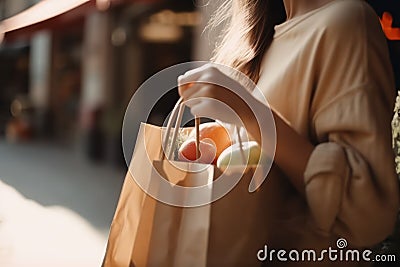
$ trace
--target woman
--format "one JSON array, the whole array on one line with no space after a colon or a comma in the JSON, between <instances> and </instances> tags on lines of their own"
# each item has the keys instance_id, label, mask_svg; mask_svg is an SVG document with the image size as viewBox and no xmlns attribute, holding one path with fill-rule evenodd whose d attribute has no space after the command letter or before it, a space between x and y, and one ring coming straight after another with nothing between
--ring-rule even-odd
<instances>
[{"instance_id":1,"label":"woman","mask_svg":"<svg viewBox=\"0 0 400 267\"><path fill-rule=\"evenodd\" d=\"M370 247L380 242L392 232L399 206L398 183L395 173L391 142L390 121L392 114L395 90L386 42L377 16L364 0L234 0L231 11L224 10L220 12L231 14L225 36L216 51L214 61L240 70L256 82L270 104L276 124L277 140L274 164L267 181L278 188L271 197L271 209L267 210L273 223L269 225L271 233L265 243L274 248L310 248L319 249L336 248L336 239L345 237L350 247L359 248ZM231 107L241 118L247 130L258 142L262 139L253 112L267 111L267 107L249 94L242 85L240 94L246 95L245 99L220 86L210 84L227 77L213 66L205 66L188 72L179 78L179 93L189 105L194 115L212 117L225 121L230 121L221 114L209 114L214 101L190 101L201 97L218 99ZM192 83L189 87L182 85Z\"/></svg>"}]
</instances>

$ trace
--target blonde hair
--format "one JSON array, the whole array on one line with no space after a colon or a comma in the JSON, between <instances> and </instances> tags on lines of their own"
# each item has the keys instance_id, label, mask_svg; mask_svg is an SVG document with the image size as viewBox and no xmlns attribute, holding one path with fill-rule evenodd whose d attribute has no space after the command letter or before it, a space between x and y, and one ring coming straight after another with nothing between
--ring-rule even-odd
<instances>
[{"instance_id":1,"label":"blonde hair","mask_svg":"<svg viewBox=\"0 0 400 267\"><path fill-rule=\"evenodd\" d=\"M214 28L222 24L224 27L220 40L217 44L212 61L226 65L239 70L251 78L254 82L258 82L262 58L265 52L272 42L274 33L274 26L285 21L286 15L283 0L225 0L213 17L210 22L209 27Z\"/></svg>"}]
</instances>

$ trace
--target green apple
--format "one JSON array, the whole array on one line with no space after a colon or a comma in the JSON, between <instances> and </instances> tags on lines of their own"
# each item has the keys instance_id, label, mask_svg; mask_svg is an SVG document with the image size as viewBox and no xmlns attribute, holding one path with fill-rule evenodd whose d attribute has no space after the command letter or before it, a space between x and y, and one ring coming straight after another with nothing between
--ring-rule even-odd
<instances>
[{"instance_id":1,"label":"green apple","mask_svg":"<svg viewBox=\"0 0 400 267\"><path fill-rule=\"evenodd\" d=\"M254 141L242 142L242 149L240 149L240 144L236 143L227 148L222 152L218 158L217 163L217 167L221 168L230 165L255 165L259 164L260 157L262 156L262 152L260 147L257 142Z\"/></svg>"}]
</instances>

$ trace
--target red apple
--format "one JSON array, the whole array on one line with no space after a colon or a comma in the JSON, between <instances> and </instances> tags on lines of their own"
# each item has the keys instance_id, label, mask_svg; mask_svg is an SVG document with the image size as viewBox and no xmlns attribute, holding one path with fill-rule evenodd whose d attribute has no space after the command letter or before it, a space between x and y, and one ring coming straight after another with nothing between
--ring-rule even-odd
<instances>
[{"instance_id":1,"label":"red apple","mask_svg":"<svg viewBox=\"0 0 400 267\"><path fill-rule=\"evenodd\" d=\"M202 163L206 164L210 164L214 162L216 158L216 148L211 140L207 139L200 140L199 148L200 152L200 156L198 160L196 157L196 140L191 138L187 140L180 146L180 147L178 151L178 159L182 161Z\"/></svg>"}]
</instances>

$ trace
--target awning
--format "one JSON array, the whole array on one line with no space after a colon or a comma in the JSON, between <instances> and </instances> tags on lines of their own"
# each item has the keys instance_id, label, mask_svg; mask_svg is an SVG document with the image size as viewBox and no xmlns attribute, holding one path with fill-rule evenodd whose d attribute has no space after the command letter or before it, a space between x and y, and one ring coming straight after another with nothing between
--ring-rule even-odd
<instances>
[{"instance_id":1,"label":"awning","mask_svg":"<svg viewBox=\"0 0 400 267\"><path fill-rule=\"evenodd\" d=\"M95 1L89 0L70 0L66 1L52 0L43 0L33 6L15 15L0 22L0 34L8 40L23 36L28 36L34 32L45 28L54 27L61 22L64 22L84 15L88 9L95 7Z\"/></svg>"},{"instance_id":2,"label":"awning","mask_svg":"<svg viewBox=\"0 0 400 267\"><path fill-rule=\"evenodd\" d=\"M100 10L130 2L155 2L150 0L102 0L42 0L33 6L15 15L0 22L0 44L3 38L7 41L22 37L26 37L39 30L46 29L52 29L83 17L89 12L97 8Z\"/></svg>"}]
</instances>

